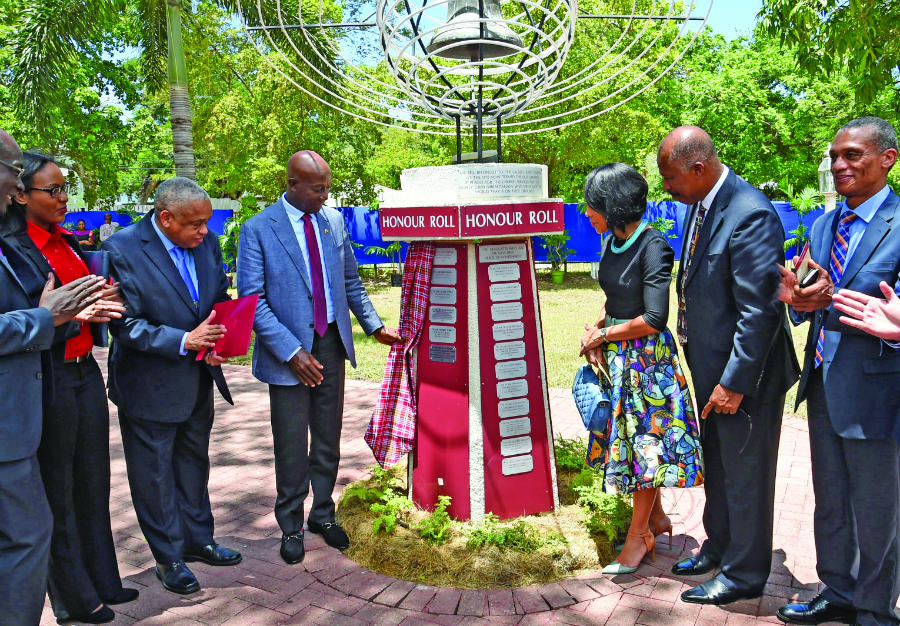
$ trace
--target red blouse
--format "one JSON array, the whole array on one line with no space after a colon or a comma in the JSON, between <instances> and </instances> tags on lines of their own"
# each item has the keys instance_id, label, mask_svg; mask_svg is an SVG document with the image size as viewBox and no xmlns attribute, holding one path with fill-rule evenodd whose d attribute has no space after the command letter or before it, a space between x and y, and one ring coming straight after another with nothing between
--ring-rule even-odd
<instances>
[{"instance_id":1,"label":"red blouse","mask_svg":"<svg viewBox=\"0 0 900 626\"><path fill-rule=\"evenodd\" d=\"M52 268L64 285L89 274L88 268L77 254L61 236L71 234L54 223L51 233L26 220L28 235L47 260ZM87 354L93 346L93 340L88 323L82 322L79 334L66 342L65 358L70 359Z\"/></svg>"}]
</instances>

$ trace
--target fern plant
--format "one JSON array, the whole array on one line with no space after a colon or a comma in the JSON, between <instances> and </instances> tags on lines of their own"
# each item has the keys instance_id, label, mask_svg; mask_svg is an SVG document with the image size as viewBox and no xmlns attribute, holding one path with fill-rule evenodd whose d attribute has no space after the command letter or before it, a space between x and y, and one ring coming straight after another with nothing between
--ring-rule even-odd
<instances>
[{"instance_id":1,"label":"fern plant","mask_svg":"<svg viewBox=\"0 0 900 626\"><path fill-rule=\"evenodd\" d=\"M824 196L817 190L811 186L804 187L798 194L794 195L792 185L788 184L784 186L784 192L788 195L791 208L797 212L798 216L798 227L789 233L790 237L784 241L784 250L786 251L795 246L799 252L803 245L809 240L808 233L808 229L803 222L803 218L808 214L819 207L824 201Z\"/></svg>"},{"instance_id":2,"label":"fern plant","mask_svg":"<svg viewBox=\"0 0 900 626\"><path fill-rule=\"evenodd\" d=\"M438 499L435 509L431 514L419 522L416 527L422 539L428 543L434 545L440 545L446 543L449 538L453 526L453 522L446 510L451 502L451 496L441 495Z\"/></svg>"}]
</instances>

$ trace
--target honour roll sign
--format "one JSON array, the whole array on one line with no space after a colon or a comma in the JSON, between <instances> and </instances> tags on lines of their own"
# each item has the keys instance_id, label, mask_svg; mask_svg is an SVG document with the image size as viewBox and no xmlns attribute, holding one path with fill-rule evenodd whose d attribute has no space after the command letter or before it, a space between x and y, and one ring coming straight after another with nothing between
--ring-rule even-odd
<instances>
[{"instance_id":1,"label":"honour roll sign","mask_svg":"<svg viewBox=\"0 0 900 626\"><path fill-rule=\"evenodd\" d=\"M554 201L503 203L430 207L380 208L380 219L381 237L385 240L479 239L563 232L563 201Z\"/></svg>"}]
</instances>

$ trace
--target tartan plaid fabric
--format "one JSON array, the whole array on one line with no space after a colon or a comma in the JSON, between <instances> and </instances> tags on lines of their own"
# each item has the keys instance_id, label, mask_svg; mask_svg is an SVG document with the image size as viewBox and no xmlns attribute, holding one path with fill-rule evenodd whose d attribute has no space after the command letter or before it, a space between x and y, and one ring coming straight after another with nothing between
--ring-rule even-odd
<instances>
[{"instance_id":1,"label":"tartan plaid fabric","mask_svg":"<svg viewBox=\"0 0 900 626\"><path fill-rule=\"evenodd\" d=\"M679 343L683 345L687 343L686 326L686 306L684 298L684 288L690 265L699 237L704 219L708 209L701 202L698 208L691 240L688 253L687 259L682 261L684 265L678 300L677 333L679 339Z\"/></svg>"},{"instance_id":2,"label":"tartan plaid fabric","mask_svg":"<svg viewBox=\"0 0 900 626\"><path fill-rule=\"evenodd\" d=\"M401 292L401 308L399 332L405 341L396 343L391 347L377 403L364 438L381 467L387 468L393 465L414 447L417 412L415 392L414 351L420 340L426 317L435 247L432 243L415 242L410 244L404 268Z\"/></svg>"},{"instance_id":3,"label":"tartan plaid fabric","mask_svg":"<svg viewBox=\"0 0 900 626\"><path fill-rule=\"evenodd\" d=\"M841 218L835 234L830 256L829 275L834 285L834 292L838 290L840 282L844 269L849 242L849 231L850 225L854 220L858 219L858 215L848 210ZM824 343L824 323L817 338L814 362L814 367L819 367L823 361Z\"/></svg>"}]
</instances>

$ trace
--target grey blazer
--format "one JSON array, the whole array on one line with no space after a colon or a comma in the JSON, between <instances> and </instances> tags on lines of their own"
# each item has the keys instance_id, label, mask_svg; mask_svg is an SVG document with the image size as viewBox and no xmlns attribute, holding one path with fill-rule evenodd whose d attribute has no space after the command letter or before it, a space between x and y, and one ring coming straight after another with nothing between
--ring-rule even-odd
<instances>
[{"instance_id":1,"label":"grey blazer","mask_svg":"<svg viewBox=\"0 0 900 626\"><path fill-rule=\"evenodd\" d=\"M260 380L269 384L298 385L298 380L286 362L299 347L311 351L314 336L312 291L309 275L294 231L282 202L279 200L242 224L237 261L237 285L240 296L260 294L254 325L256 337L253 359L253 373ZM330 286L335 320L350 364L356 366L351 323L349 312L353 312L366 334L370 335L383 325L368 296L358 274L358 267L341 212L324 206L314 217L317 223L323 248L322 252Z\"/></svg>"},{"instance_id":2,"label":"grey blazer","mask_svg":"<svg viewBox=\"0 0 900 626\"><path fill-rule=\"evenodd\" d=\"M688 340L686 351L700 407L706 402L717 384L746 396L762 399L775 398L791 387L799 376L799 367L793 347L784 305L775 299L779 275L776 265L784 262L784 230L774 208L763 193L730 171L704 221L684 287ZM676 286L680 294L684 263L679 268ZM690 242L685 236L681 258L685 260Z\"/></svg>"}]
</instances>

